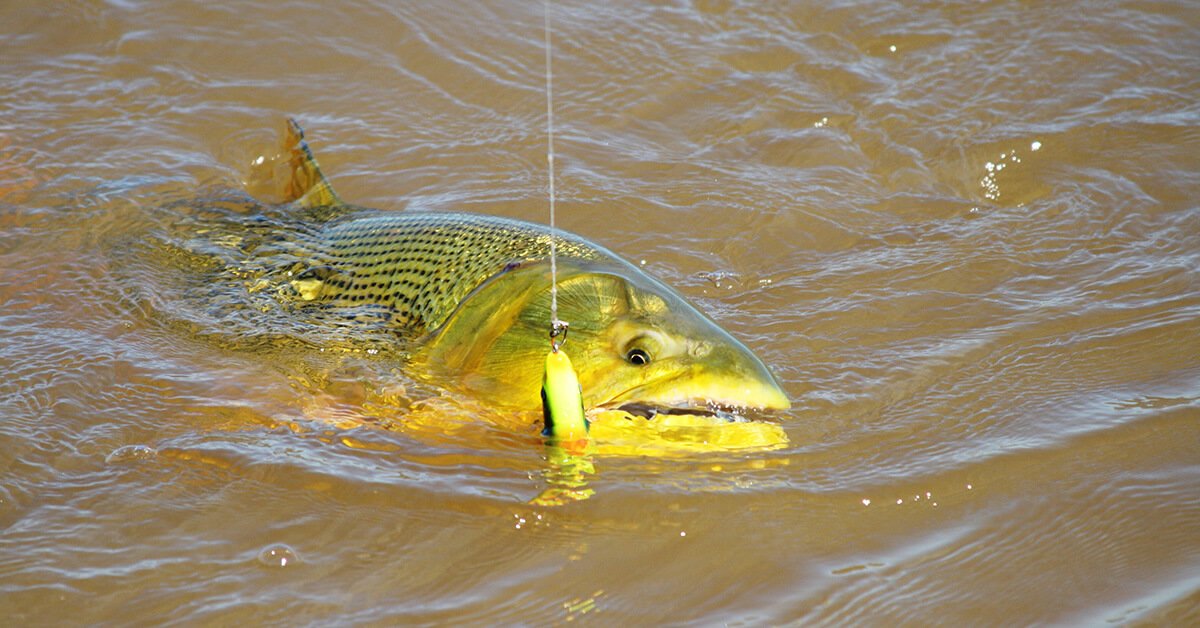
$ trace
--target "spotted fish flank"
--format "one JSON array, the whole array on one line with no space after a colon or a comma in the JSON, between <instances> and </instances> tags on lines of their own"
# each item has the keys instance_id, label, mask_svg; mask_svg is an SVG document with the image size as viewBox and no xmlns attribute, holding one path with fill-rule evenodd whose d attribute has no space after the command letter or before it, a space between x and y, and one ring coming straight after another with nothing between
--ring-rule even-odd
<instances>
[{"instance_id":1,"label":"spotted fish flank","mask_svg":"<svg viewBox=\"0 0 1200 628\"><path fill-rule=\"evenodd\" d=\"M330 225L321 235L321 242L310 251L317 265L302 272L291 284L304 301L318 301L335 307L374 304L388 307L397 326L417 335L439 327L469 292L487 279L548 255L550 236L536 225L501 218L464 214L397 214L373 216ZM558 239L558 254L565 259L599 260L607 253L579 239Z\"/></svg>"}]
</instances>

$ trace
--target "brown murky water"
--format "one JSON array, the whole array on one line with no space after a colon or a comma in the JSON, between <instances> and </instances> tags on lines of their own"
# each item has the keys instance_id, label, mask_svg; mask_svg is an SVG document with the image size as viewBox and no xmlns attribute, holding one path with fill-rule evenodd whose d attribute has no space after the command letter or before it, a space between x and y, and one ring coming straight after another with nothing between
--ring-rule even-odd
<instances>
[{"instance_id":1,"label":"brown murky water","mask_svg":"<svg viewBox=\"0 0 1200 628\"><path fill-rule=\"evenodd\" d=\"M337 360L276 343L248 317L230 328L185 294L189 261L135 256L139 243L188 218L170 203L223 190L257 190L250 163L273 149L283 117L297 115L344 198L386 210L465 210L545 221L542 17L539 3L365 3L331 9L322 3L8 2L0 6L0 616L5 624L465 623L736 624L1200 624L1200 10L1193 2L791 3L571 3L555 6L560 224L639 262L701 305L777 370L795 406L775 417L791 443L779 450L596 456L591 499L553 508L528 504L551 480L537 435L496 424L484 410L408 383L389 354L343 347ZM408 409L435 401L445 420L404 425ZM391 429L354 419L390 415Z\"/></svg>"}]
</instances>

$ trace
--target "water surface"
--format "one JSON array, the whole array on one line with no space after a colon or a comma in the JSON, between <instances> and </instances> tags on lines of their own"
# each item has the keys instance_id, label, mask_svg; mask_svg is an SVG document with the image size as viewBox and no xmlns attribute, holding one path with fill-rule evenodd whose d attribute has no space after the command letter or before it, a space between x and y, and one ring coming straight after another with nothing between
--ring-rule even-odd
<instances>
[{"instance_id":1,"label":"water surface","mask_svg":"<svg viewBox=\"0 0 1200 628\"><path fill-rule=\"evenodd\" d=\"M1200 11L1192 2L969 3L821 2L564 3L554 7L559 224L620 253L680 289L776 370L795 407L773 417L790 441L784 449L596 457L590 499L553 508L528 504L553 480L534 428L497 421L489 410L410 380L376 339L328 338L328 351L277 342L276 323L205 306L192 274L203 258L140 255L154 238L187 236L189 198L272 193L254 162L270 166L283 118L296 115L344 199L385 210L459 210L546 220L542 19L540 3L367 3L333 10L317 2L12 2L0 14L0 466L0 611L15 625L90 623L559 623L576 620L607 624L1198 624L1200 617Z\"/></svg>"}]
</instances>

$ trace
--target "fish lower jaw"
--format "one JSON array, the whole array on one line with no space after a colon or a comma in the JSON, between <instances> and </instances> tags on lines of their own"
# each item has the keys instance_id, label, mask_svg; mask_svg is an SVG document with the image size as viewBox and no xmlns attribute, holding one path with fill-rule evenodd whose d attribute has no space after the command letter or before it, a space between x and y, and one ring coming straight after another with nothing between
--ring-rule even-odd
<instances>
[{"instance_id":1,"label":"fish lower jaw","mask_svg":"<svg viewBox=\"0 0 1200 628\"><path fill-rule=\"evenodd\" d=\"M778 403L766 405L756 405L705 398L678 398L664 399L642 398L635 396L623 396L625 400L615 400L599 405L597 409L622 411L632 415L651 419L660 415L691 415L717 417L732 421L741 421L764 410L785 409L786 405L781 408Z\"/></svg>"},{"instance_id":2,"label":"fish lower jaw","mask_svg":"<svg viewBox=\"0 0 1200 628\"><path fill-rule=\"evenodd\" d=\"M716 396L687 394L694 391L681 390L677 387L641 386L624 392L603 403L597 405L602 408L623 410L643 416L651 416L655 414L744 415L748 412L767 410L785 410L791 407L790 401L780 388L772 386L739 387L727 396Z\"/></svg>"},{"instance_id":3,"label":"fish lower jaw","mask_svg":"<svg viewBox=\"0 0 1200 628\"><path fill-rule=\"evenodd\" d=\"M743 418L746 408L740 408L709 403L701 404L671 405L665 406L639 402L632 402L614 406L613 409L644 418L651 419L661 415L690 415L709 416L724 419L730 421L737 421Z\"/></svg>"}]
</instances>

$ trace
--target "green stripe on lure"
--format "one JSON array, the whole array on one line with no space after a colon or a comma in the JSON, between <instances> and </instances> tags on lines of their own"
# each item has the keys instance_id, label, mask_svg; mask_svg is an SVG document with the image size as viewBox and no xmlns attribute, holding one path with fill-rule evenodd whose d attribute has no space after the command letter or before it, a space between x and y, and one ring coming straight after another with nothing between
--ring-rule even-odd
<instances>
[{"instance_id":1,"label":"green stripe on lure","mask_svg":"<svg viewBox=\"0 0 1200 628\"><path fill-rule=\"evenodd\" d=\"M571 450L581 450L586 447L588 435L588 422L585 418L581 386L569 358L564 351L556 347L547 354L545 361L541 394L543 406L544 426L543 434L550 442Z\"/></svg>"}]
</instances>

